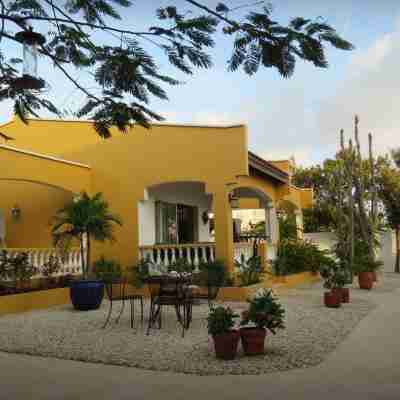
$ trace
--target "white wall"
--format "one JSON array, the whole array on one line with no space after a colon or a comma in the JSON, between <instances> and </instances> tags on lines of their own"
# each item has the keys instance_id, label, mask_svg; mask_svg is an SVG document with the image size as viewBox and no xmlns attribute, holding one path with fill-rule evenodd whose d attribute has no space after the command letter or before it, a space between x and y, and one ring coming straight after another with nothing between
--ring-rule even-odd
<instances>
[{"instance_id":1,"label":"white wall","mask_svg":"<svg viewBox=\"0 0 400 400\"><path fill-rule=\"evenodd\" d=\"M138 203L139 221L139 246L150 245L154 245L156 240L155 229L155 200L148 200L146 201L141 201Z\"/></svg>"},{"instance_id":2,"label":"white wall","mask_svg":"<svg viewBox=\"0 0 400 400\"><path fill-rule=\"evenodd\" d=\"M253 224L260 222L265 220L265 209L234 209L233 208L232 213L233 218L236 218L241 219L242 223L242 229L244 230L249 228L249 221Z\"/></svg>"},{"instance_id":3,"label":"white wall","mask_svg":"<svg viewBox=\"0 0 400 400\"><path fill-rule=\"evenodd\" d=\"M386 232L382 232L380 235L380 242L381 246L378 250L377 258L383 262L384 262L383 270L386 272L394 272L395 254L395 240L394 233L390 231ZM303 238L311 240L316 244L322 249L331 249L336 241L335 234L330 232L320 232L316 233L305 233Z\"/></svg>"},{"instance_id":4,"label":"white wall","mask_svg":"<svg viewBox=\"0 0 400 400\"><path fill-rule=\"evenodd\" d=\"M205 194L204 189L204 184L188 182L180 182L161 185L149 189L147 193L148 200L140 202L138 206L139 214L139 245L154 245L156 237L155 219L155 201L163 201L176 204L176 203L198 207L198 229L199 227L198 237L200 242L207 242L212 240L209 231L209 223L204 224L202 220L202 215L204 211L211 210L211 206L212 196Z\"/></svg>"},{"instance_id":5,"label":"white wall","mask_svg":"<svg viewBox=\"0 0 400 400\"><path fill-rule=\"evenodd\" d=\"M385 232L381 234L381 247L377 257L384 262L383 270L386 272L394 272L395 257L396 253L395 240L395 236L394 232L388 231L390 232Z\"/></svg>"},{"instance_id":6,"label":"white wall","mask_svg":"<svg viewBox=\"0 0 400 400\"><path fill-rule=\"evenodd\" d=\"M313 233L304 233L304 239L309 240L310 240L314 243L322 250L330 250L336 242L336 237L334 233L330 232L317 232Z\"/></svg>"}]
</instances>

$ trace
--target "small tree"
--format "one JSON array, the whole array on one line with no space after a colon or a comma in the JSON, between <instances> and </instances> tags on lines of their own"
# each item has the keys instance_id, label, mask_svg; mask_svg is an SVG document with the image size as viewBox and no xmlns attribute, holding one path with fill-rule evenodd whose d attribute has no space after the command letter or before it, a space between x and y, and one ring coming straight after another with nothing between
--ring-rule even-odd
<instances>
[{"instance_id":1,"label":"small tree","mask_svg":"<svg viewBox=\"0 0 400 400\"><path fill-rule=\"evenodd\" d=\"M110 212L108 203L103 198L100 192L91 197L86 193L82 193L82 195L74 199L63 208L59 210L54 218L55 222L52 230L55 244L58 245L69 242L73 239L79 240L82 260L82 268L84 279L88 278L90 263L91 239L102 242L109 240L114 240L113 232L114 224L122 225L120 218ZM85 240L86 242L86 253L85 250Z\"/></svg>"},{"instance_id":2,"label":"small tree","mask_svg":"<svg viewBox=\"0 0 400 400\"><path fill-rule=\"evenodd\" d=\"M378 179L379 189L379 194L385 208L386 218L389 225L395 232L396 240L396 251L395 272L400 274L400 172L392 168L388 167L383 170Z\"/></svg>"}]
</instances>

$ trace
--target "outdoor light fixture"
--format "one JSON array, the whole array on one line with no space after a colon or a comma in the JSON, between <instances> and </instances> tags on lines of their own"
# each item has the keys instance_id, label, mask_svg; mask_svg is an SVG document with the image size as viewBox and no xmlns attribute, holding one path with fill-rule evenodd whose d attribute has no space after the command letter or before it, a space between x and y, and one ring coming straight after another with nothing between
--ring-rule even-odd
<instances>
[{"instance_id":1,"label":"outdoor light fixture","mask_svg":"<svg viewBox=\"0 0 400 400\"><path fill-rule=\"evenodd\" d=\"M21 209L17 206L19 205L14 205L14 206L11 210L11 214L13 219L15 220L19 220L21 215Z\"/></svg>"},{"instance_id":2,"label":"outdoor light fixture","mask_svg":"<svg viewBox=\"0 0 400 400\"><path fill-rule=\"evenodd\" d=\"M44 87L45 81L39 78L37 74L38 64L38 46L43 45L46 41L45 37L39 33L33 31L33 27L28 27L30 29L19 32L14 36L16 40L23 44L23 73L22 77L16 79L14 85L20 89L31 89L38 90Z\"/></svg>"},{"instance_id":3,"label":"outdoor light fixture","mask_svg":"<svg viewBox=\"0 0 400 400\"><path fill-rule=\"evenodd\" d=\"M229 199L230 205L232 209L238 209L240 207L239 204L239 197L237 197L232 193L229 194Z\"/></svg>"}]
</instances>

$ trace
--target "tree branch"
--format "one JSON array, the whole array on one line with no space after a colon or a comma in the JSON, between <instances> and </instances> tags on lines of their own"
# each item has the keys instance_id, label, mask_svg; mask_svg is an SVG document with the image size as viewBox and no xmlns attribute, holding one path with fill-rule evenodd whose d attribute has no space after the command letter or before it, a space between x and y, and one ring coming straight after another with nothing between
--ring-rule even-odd
<instances>
[{"instance_id":1,"label":"tree branch","mask_svg":"<svg viewBox=\"0 0 400 400\"><path fill-rule=\"evenodd\" d=\"M187 2L191 4L196 7L201 9L223 21L234 27L239 27L239 24L236 22L229 19L225 17L219 13L201 4L196 1L192 0L184 0Z\"/></svg>"},{"instance_id":2,"label":"tree branch","mask_svg":"<svg viewBox=\"0 0 400 400\"><path fill-rule=\"evenodd\" d=\"M134 35L143 35L160 36L160 33L146 32L139 32L128 30L121 29L105 25L100 25L82 21L76 21L72 19L48 17L36 16L31 15L26 17L11 17L2 13L0 15L0 19L4 19L9 20L15 23L20 26L25 21L31 20L42 21L55 22L59 22L67 24L72 24L76 25L89 27L93 29L97 29L105 31L112 31L125 34Z\"/></svg>"},{"instance_id":3,"label":"tree branch","mask_svg":"<svg viewBox=\"0 0 400 400\"><path fill-rule=\"evenodd\" d=\"M101 101L100 99L92 94L88 91L76 81L56 59L51 54L46 51L46 49L42 47L41 46L43 53L44 54L52 59L56 65L70 81L74 84L76 88L80 90L84 93L90 98L99 102Z\"/></svg>"}]
</instances>

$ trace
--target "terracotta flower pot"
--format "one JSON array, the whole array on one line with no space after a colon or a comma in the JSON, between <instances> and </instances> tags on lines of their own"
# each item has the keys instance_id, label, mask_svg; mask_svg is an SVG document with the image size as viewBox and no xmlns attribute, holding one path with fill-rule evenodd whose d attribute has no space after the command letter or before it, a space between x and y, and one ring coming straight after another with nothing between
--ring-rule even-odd
<instances>
[{"instance_id":1,"label":"terracotta flower pot","mask_svg":"<svg viewBox=\"0 0 400 400\"><path fill-rule=\"evenodd\" d=\"M372 272L373 282L377 282L377 275L376 271L372 271L371 274Z\"/></svg>"},{"instance_id":2,"label":"terracotta flower pot","mask_svg":"<svg viewBox=\"0 0 400 400\"><path fill-rule=\"evenodd\" d=\"M349 288L345 288L345 287L340 289L341 293L341 297L342 303L349 303L350 301L350 292Z\"/></svg>"},{"instance_id":3,"label":"terracotta flower pot","mask_svg":"<svg viewBox=\"0 0 400 400\"><path fill-rule=\"evenodd\" d=\"M217 358L227 360L231 360L236 357L238 345L240 337L240 333L236 330L233 330L227 333L219 335L215 335L213 336L215 352Z\"/></svg>"},{"instance_id":4,"label":"terracotta flower pot","mask_svg":"<svg viewBox=\"0 0 400 400\"><path fill-rule=\"evenodd\" d=\"M368 290L372 289L373 285L373 276L372 272L360 272L358 275L359 285L360 289L364 289Z\"/></svg>"},{"instance_id":5,"label":"terracotta flower pot","mask_svg":"<svg viewBox=\"0 0 400 400\"><path fill-rule=\"evenodd\" d=\"M262 328L250 327L245 328L241 328L240 333L243 350L246 355L259 355L264 353L264 346L266 334L266 329Z\"/></svg>"},{"instance_id":6,"label":"terracotta flower pot","mask_svg":"<svg viewBox=\"0 0 400 400\"><path fill-rule=\"evenodd\" d=\"M333 308L337 308L341 306L342 295L341 292L337 291L325 292L324 295L324 303L326 307Z\"/></svg>"}]
</instances>

